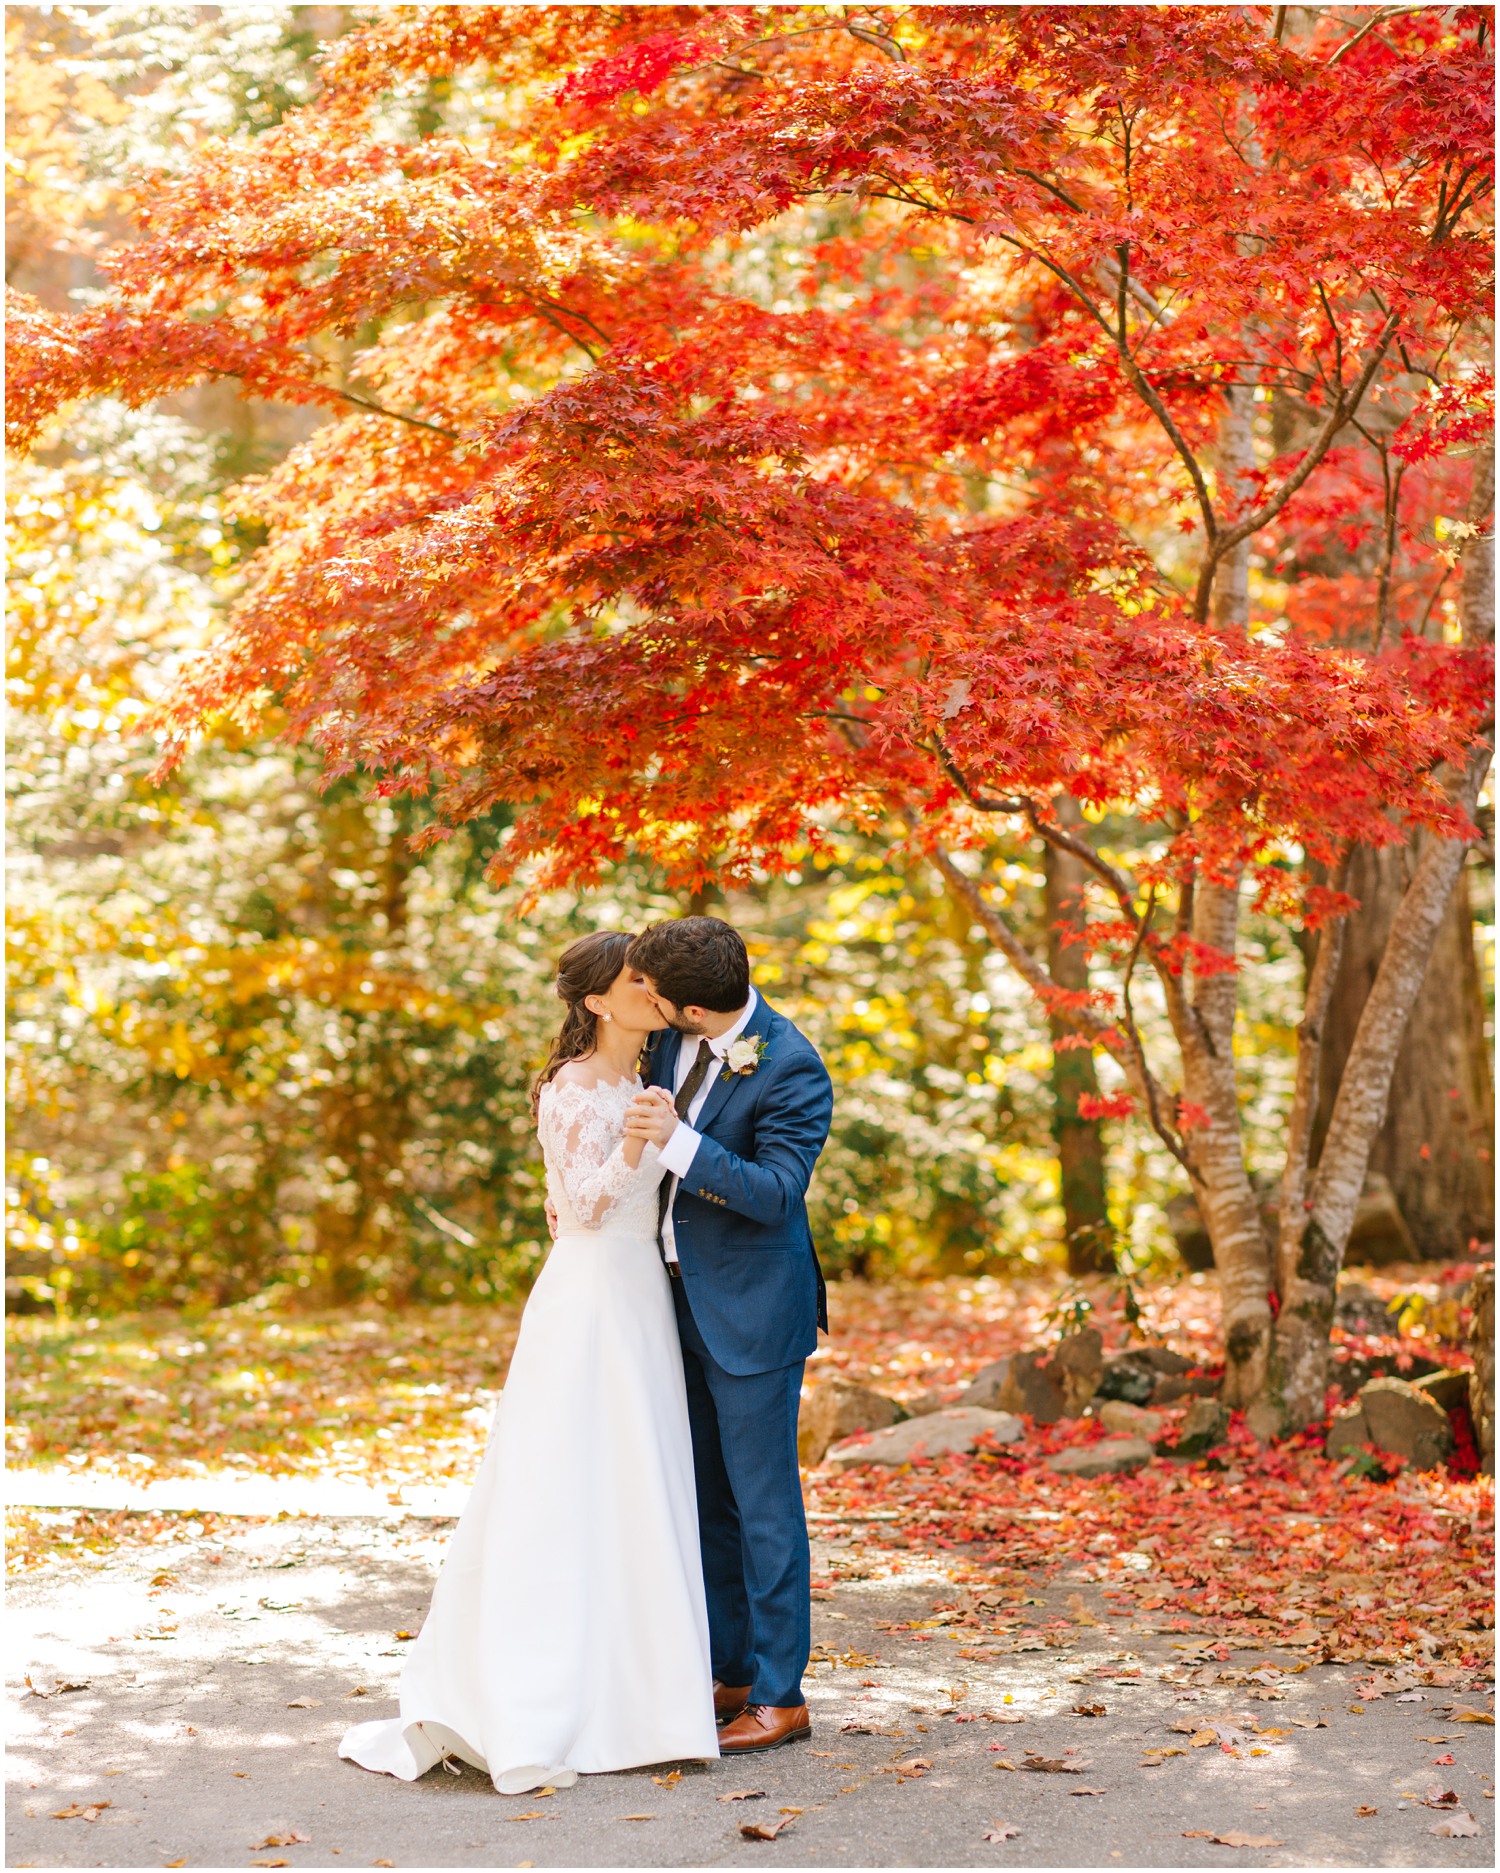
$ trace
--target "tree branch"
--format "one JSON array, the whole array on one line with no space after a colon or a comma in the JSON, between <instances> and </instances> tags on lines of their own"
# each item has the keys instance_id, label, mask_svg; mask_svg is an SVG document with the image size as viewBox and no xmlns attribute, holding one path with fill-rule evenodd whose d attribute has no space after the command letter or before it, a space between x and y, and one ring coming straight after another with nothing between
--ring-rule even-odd
<instances>
[{"instance_id":1,"label":"tree branch","mask_svg":"<svg viewBox=\"0 0 1500 1873\"><path fill-rule=\"evenodd\" d=\"M1394 335L1399 315L1392 311L1355 384L1347 392L1341 386L1325 422L1297 466L1277 490L1262 506L1213 538L1201 570L1194 603L1194 614L1199 622L1207 622L1215 572L1220 561L1241 542L1270 522L1309 478L1328 451L1335 435L1359 404Z\"/></svg>"},{"instance_id":2,"label":"tree branch","mask_svg":"<svg viewBox=\"0 0 1500 1873\"><path fill-rule=\"evenodd\" d=\"M1339 46L1326 62L1330 67L1338 62L1381 24L1392 17L1415 12L1425 12L1433 10L1430 6L1410 5L1406 6L1389 6L1378 9L1354 35ZM1285 9L1279 9L1280 13L1284 13Z\"/></svg>"},{"instance_id":3,"label":"tree branch","mask_svg":"<svg viewBox=\"0 0 1500 1873\"><path fill-rule=\"evenodd\" d=\"M1138 1034L1134 1042L1122 1041L1118 1027L1088 1008L1068 1008L1056 1005L1053 998L1059 991L1049 972L1025 948L1003 917L989 904L976 881L965 875L941 849L933 849L931 859L953 892L965 903L999 949L1036 994L1048 1014L1105 1047L1125 1072L1128 1081L1151 1117L1151 1124L1168 1148L1192 1177L1192 1166L1175 1132L1158 1124L1162 1090L1147 1066Z\"/></svg>"},{"instance_id":4,"label":"tree branch","mask_svg":"<svg viewBox=\"0 0 1500 1873\"><path fill-rule=\"evenodd\" d=\"M453 441L460 440L459 432L439 424L388 408L371 399L335 386L321 385L317 389L326 391L357 407L412 426L437 433Z\"/></svg>"}]
</instances>

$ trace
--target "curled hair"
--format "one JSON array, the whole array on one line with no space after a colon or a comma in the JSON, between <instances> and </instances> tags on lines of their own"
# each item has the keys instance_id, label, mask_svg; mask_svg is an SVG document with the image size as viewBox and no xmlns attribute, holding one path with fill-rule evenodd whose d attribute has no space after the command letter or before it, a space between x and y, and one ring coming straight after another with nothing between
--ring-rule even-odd
<instances>
[{"instance_id":1,"label":"curled hair","mask_svg":"<svg viewBox=\"0 0 1500 1873\"><path fill-rule=\"evenodd\" d=\"M542 1087L552 1080L565 1063L590 1053L596 1046L598 1019L585 1005L586 996L606 993L623 969L632 939L628 932L598 931L582 937L567 947L559 961L555 992L567 1007L562 1024L531 1094L531 1109L535 1117Z\"/></svg>"}]
</instances>

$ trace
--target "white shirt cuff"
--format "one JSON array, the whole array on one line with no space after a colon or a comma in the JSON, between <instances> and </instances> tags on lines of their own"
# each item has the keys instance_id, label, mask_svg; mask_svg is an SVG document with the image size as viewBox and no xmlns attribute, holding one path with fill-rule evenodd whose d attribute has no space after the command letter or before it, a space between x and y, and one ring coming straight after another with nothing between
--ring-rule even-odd
<instances>
[{"instance_id":1,"label":"white shirt cuff","mask_svg":"<svg viewBox=\"0 0 1500 1873\"><path fill-rule=\"evenodd\" d=\"M668 1173L679 1178L686 1176L696 1155L702 1135L681 1120L660 1153L660 1163Z\"/></svg>"}]
</instances>

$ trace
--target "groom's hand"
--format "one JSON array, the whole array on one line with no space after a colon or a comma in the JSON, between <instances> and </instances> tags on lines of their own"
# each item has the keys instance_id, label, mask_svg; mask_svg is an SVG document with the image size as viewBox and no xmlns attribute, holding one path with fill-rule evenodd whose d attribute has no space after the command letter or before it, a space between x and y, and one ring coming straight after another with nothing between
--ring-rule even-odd
<instances>
[{"instance_id":1,"label":"groom's hand","mask_svg":"<svg viewBox=\"0 0 1500 1873\"><path fill-rule=\"evenodd\" d=\"M626 1115L624 1129L627 1137L637 1137L663 1148L679 1123L673 1099L662 1088L646 1088L636 1095Z\"/></svg>"}]
</instances>

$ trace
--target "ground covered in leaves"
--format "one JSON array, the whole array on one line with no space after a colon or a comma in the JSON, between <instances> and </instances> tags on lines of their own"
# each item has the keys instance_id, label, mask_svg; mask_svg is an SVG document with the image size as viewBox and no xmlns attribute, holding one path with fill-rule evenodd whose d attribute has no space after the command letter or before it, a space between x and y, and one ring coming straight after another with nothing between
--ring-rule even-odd
<instances>
[{"instance_id":1,"label":"ground covered in leaves","mask_svg":"<svg viewBox=\"0 0 1500 1873\"><path fill-rule=\"evenodd\" d=\"M1135 1474L1089 1480L1057 1475L1044 1465L1048 1453L1102 1434L1092 1417L1036 1428L1005 1449L906 1466L808 1474L808 1506L818 1530L860 1529L868 1554L927 1555L954 1580L955 1600L929 1623L956 1627L974 1659L1057 1644L1060 1633L1095 1619L1081 1605L1040 1622L1028 1616L1026 1582L1058 1572L1101 1585L1109 1614L1166 1633L1190 1630L1239 1643L1287 1646L1314 1660L1479 1668L1493 1657L1493 1482L1464 1468L1372 1478L1323 1456L1317 1427L1290 1443L1262 1449L1235 1417L1227 1446L1198 1461L1157 1460ZM150 1480L248 1469L398 1485L468 1477L477 1465L520 1316L515 1306L274 1316L250 1306L201 1317L141 1316L62 1322L36 1317L12 1320L8 1352L9 1464ZM842 1282L832 1292L834 1335L810 1366L810 1379L838 1370L903 1400L952 1399L979 1367L1007 1352L1047 1343L1086 1301L1112 1344L1128 1337L1105 1285L1081 1290L1039 1277L882 1286ZM1389 1304L1389 1332L1337 1338L1335 1371L1362 1377L1370 1358L1460 1364L1464 1271L1426 1267L1361 1278ZM20 1510L10 1516L9 1566L25 1571L57 1552L173 1538L213 1518ZM1135 1329L1213 1364L1218 1296L1209 1276L1153 1287Z\"/></svg>"}]
</instances>

